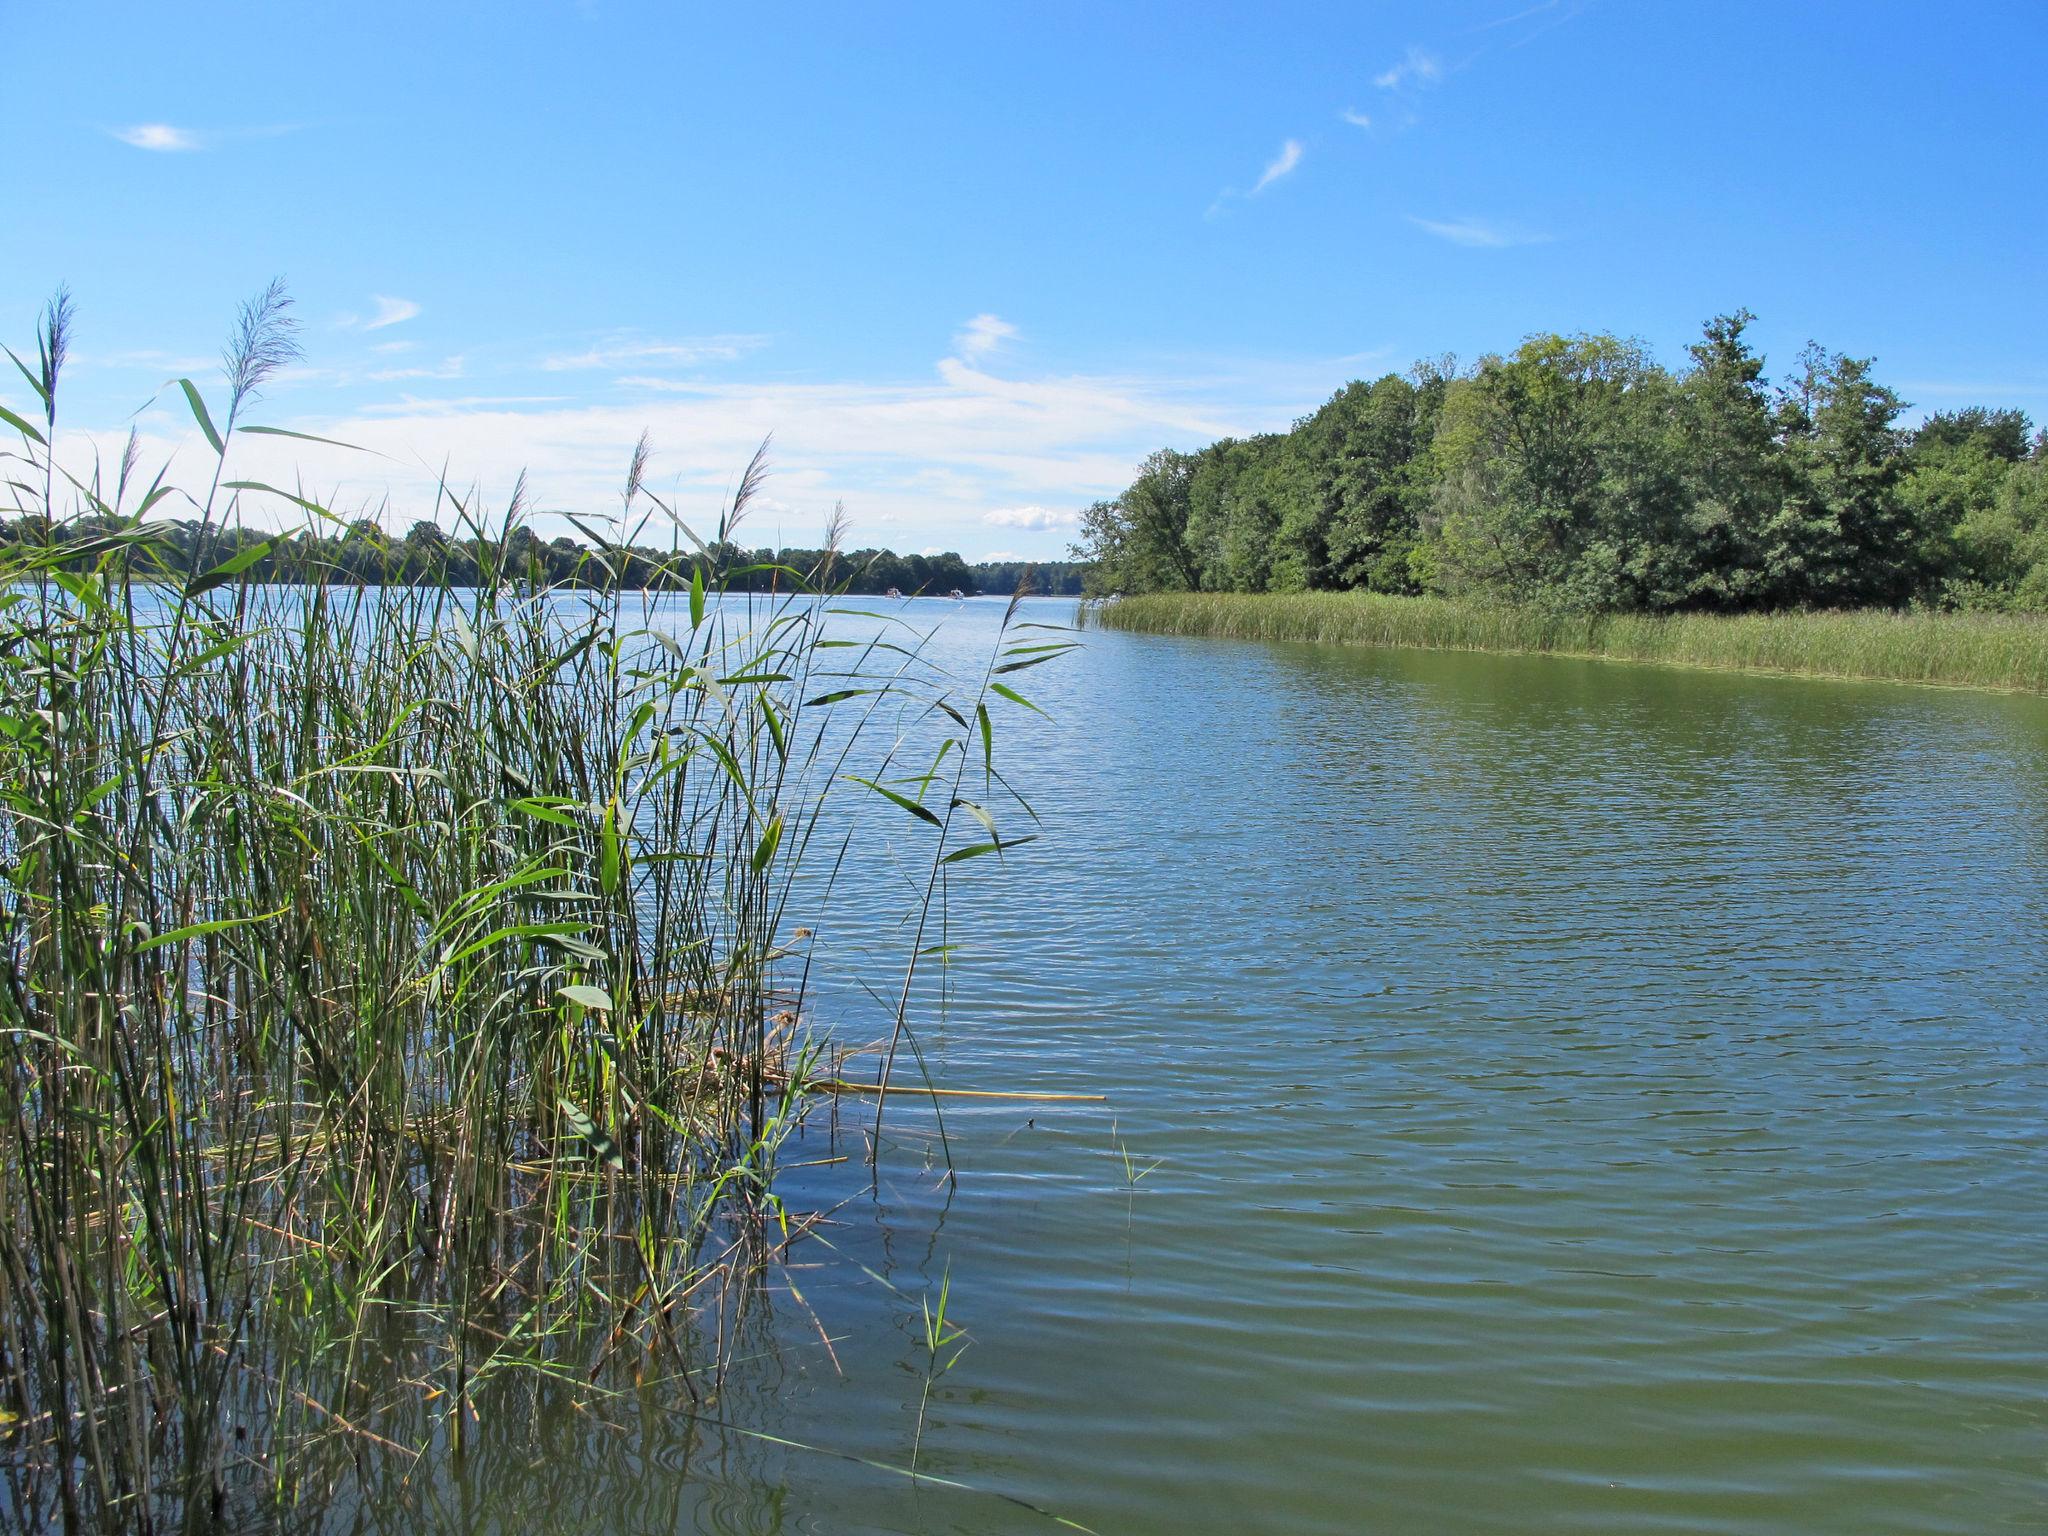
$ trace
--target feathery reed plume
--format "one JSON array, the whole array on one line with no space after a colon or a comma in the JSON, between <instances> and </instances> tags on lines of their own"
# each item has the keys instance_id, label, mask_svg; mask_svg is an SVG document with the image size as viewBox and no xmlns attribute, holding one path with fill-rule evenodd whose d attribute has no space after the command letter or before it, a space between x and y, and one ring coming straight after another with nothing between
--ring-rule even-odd
<instances>
[{"instance_id":1,"label":"feathery reed plume","mask_svg":"<svg viewBox=\"0 0 2048 1536\"><path fill-rule=\"evenodd\" d=\"M836 501L823 531L822 549L816 583L821 589L830 587L850 526L850 519L843 500Z\"/></svg>"},{"instance_id":2,"label":"feathery reed plume","mask_svg":"<svg viewBox=\"0 0 2048 1536\"><path fill-rule=\"evenodd\" d=\"M126 490L140 459L140 446L138 430L131 426L124 447L118 470L115 504L117 508L124 503Z\"/></svg>"},{"instance_id":3,"label":"feathery reed plume","mask_svg":"<svg viewBox=\"0 0 2048 1536\"><path fill-rule=\"evenodd\" d=\"M651 455L651 441L649 433L643 430L632 453L622 497L622 508L629 513L633 503L643 489L646 471Z\"/></svg>"},{"instance_id":4,"label":"feathery reed plume","mask_svg":"<svg viewBox=\"0 0 2048 1536\"><path fill-rule=\"evenodd\" d=\"M54 428L59 379L68 356L70 336L76 312L67 286L60 285L46 305L39 330L38 345L40 368L40 395L45 408L47 423Z\"/></svg>"},{"instance_id":5,"label":"feathery reed plume","mask_svg":"<svg viewBox=\"0 0 2048 1536\"><path fill-rule=\"evenodd\" d=\"M281 278L274 278L260 293L242 304L222 358L230 389L229 421L232 426L244 407L258 398L261 387L280 369L297 360L301 354L296 337L297 321L290 313L292 302Z\"/></svg>"},{"instance_id":6,"label":"feathery reed plume","mask_svg":"<svg viewBox=\"0 0 2048 1536\"><path fill-rule=\"evenodd\" d=\"M719 522L718 543L730 542L745 518L751 503L758 494L769 473L769 452L773 435L763 440L751 458L741 478L739 485Z\"/></svg>"}]
</instances>

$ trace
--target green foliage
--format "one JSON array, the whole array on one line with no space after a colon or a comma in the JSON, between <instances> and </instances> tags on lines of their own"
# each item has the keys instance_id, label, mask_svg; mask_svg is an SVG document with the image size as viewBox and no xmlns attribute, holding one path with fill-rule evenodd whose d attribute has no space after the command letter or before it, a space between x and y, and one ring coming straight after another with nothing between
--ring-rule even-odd
<instances>
[{"instance_id":1,"label":"green foliage","mask_svg":"<svg viewBox=\"0 0 2048 1536\"><path fill-rule=\"evenodd\" d=\"M2048 456L2037 447L2032 457L2000 474L1986 499L1957 498L1960 508L1953 527L1954 571L1945 588L1945 595L1955 607L2048 614ZM1982 463L1971 466L1981 474Z\"/></svg>"},{"instance_id":2,"label":"green foliage","mask_svg":"<svg viewBox=\"0 0 2048 1536\"><path fill-rule=\"evenodd\" d=\"M821 570L830 554L834 589L860 595L948 596L953 591L1009 596L1024 582L1037 594L1080 593L1082 566L1073 562L1000 561L970 565L955 553L903 555L876 549L747 548L727 540L689 551L582 541L566 535L544 540L529 524L517 522L500 532L452 533L433 521L418 521L399 539L369 518L345 522L322 511L319 520L300 530L285 533L189 520L150 522L138 533L126 519L94 512L65 521L64 540L80 545L118 532L139 538L143 574L179 581L238 557L249 561L231 572L261 582L309 585L478 587L504 578L557 589L685 591L697 580L724 591L758 593L790 590L795 575ZM34 514L0 520L0 552L23 545L55 557L64 569L90 570L91 557L50 548L52 529ZM271 488L251 482L226 482L225 489L254 495ZM36 430L7 417L14 430Z\"/></svg>"},{"instance_id":3,"label":"green foliage","mask_svg":"<svg viewBox=\"0 0 2048 1536\"><path fill-rule=\"evenodd\" d=\"M1678 401L1673 382L1638 346L1612 337L1535 337L1508 359L1489 358L1450 394L1439 435L1438 531L1450 584L1525 602L1546 601L1573 610L1671 607L1681 600L1692 576L1678 527L1683 505L1673 493L1674 468L1663 448L1672 438Z\"/></svg>"},{"instance_id":4,"label":"green foliage","mask_svg":"<svg viewBox=\"0 0 2048 1536\"><path fill-rule=\"evenodd\" d=\"M970 589L985 595L1008 597L1023 587L1029 595L1076 596L1083 592L1087 566L1077 561L992 560L976 563L970 567L974 586Z\"/></svg>"},{"instance_id":5,"label":"green foliage","mask_svg":"<svg viewBox=\"0 0 2048 1536\"><path fill-rule=\"evenodd\" d=\"M2038 562L2028 476L2047 451L2021 413L1977 408L1935 416L1914 433L1899 428L1903 402L1873 378L1871 361L1807 348L1790 383L1774 392L1745 336L1753 317L1741 311L1710 320L1679 373L1655 363L1640 343L1609 335L1540 335L1460 372L1449 359L1345 388L1287 433L1221 441L1195 454L1156 453L1123 496L1088 509L1074 554L1092 562L1089 592L1356 590L1457 595L1567 613L1714 611L1926 604L1986 607L2033 607L2048 578L2026 585Z\"/></svg>"}]
</instances>

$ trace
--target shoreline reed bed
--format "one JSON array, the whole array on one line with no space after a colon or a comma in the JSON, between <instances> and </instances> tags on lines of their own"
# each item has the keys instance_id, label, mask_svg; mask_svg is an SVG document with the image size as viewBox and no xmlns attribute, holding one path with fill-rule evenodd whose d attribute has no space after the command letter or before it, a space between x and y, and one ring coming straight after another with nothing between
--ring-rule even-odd
<instances>
[{"instance_id":1,"label":"shoreline reed bed","mask_svg":"<svg viewBox=\"0 0 2048 1536\"><path fill-rule=\"evenodd\" d=\"M1182 636L1558 656L1853 680L1884 681L2048 693L2048 621L2020 616L1869 610L1737 614L1573 615L1436 598L1329 592L1292 594L1154 593L1083 605L1082 623L1107 629Z\"/></svg>"},{"instance_id":2,"label":"shoreline reed bed","mask_svg":"<svg viewBox=\"0 0 2048 1536\"><path fill-rule=\"evenodd\" d=\"M364 1505L430 1482L419 1457L466 1454L504 1403L706 1411L775 1266L807 1221L776 1196L776 1158L839 1063L806 1025L813 927L863 818L825 811L846 799L915 818L930 877L905 914L921 933L954 862L1009 845L996 833L995 674L1058 653L1004 636L980 677L949 678L900 620L834 628L831 547L816 571L776 571L781 596L689 592L658 607L605 581L609 554L664 517L705 547L645 485L646 441L632 455L613 541L597 538L574 590L550 588L516 558L524 490L491 519L444 485L439 511L496 551L474 586L251 585L246 554L172 578L147 515L176 494L135 467L73 480L53 449L70 307L47 311L29 364L41 421L10 415L12 510L43 530L0 568L0 1418L0 1527L194 1532L362 1521ZM201 546L261 498L334 522L316 502L225 475L247 408L294 347L281 289L247 305L228 349L225 414L179 383L217 464L195 510ZM893 1036L915 1054L920 949L903 957ZM717 521L724 544L761 480L759 456Z\"/></svg>"}]
</instances>

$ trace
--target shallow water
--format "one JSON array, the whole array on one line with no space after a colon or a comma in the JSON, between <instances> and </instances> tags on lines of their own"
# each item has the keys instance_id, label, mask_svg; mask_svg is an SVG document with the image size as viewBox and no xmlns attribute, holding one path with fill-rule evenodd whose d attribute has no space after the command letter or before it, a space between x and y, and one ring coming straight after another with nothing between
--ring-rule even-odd
<instances>
[{"instance_id":1,"label":"shallow water","mask_svg":"<svg viewBox=\"0 0 2048 1536\"><path fill-rule=\"evenodd\" d=\"M980 1491L919 1487L879 1469L651 1417L629 1436L561 1431L521 1466L440 1491L463 1525L739 1532L1056 1530L1009 1495L1109 1532L1980 1532L2048 1527L2048 1035L2048 701L1528 658L1265 646L1090 632L1084 651L1015 678L1055 719L1010 714L998 754L1046 824L1006 865L976 859L953 890L950 1011L921 1025L936 1076L958 1087L1106 1093L1107 1104L954 1103L945 1116L959 1182L946 1186L928 1109L892 1104L878 1191L847 1166L796 1172L791 1203L838 1210L764 1313L779 1350L741 1370L719 1414L747 1428L896 1466L910 1461L921 1389L917 1302L950 1268L953 1309L974 1343L930 1393L919 1466ZM880 991L914 839L850 866L822 941ZM963 663L992 642L1000 604L910 605ZM885 1028L886 1009L844 977L818 993L818 1018L858 1041Z\"/></svg>"}]
</instances>

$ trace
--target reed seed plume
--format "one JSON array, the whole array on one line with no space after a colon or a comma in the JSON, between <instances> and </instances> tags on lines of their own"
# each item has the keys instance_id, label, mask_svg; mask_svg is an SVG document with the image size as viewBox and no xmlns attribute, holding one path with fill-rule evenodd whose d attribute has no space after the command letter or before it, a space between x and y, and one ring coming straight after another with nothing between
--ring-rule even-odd
<instances>
[{"instance_id":1,"label":"reed seed plume","mask_svg":"<svg viewBox=\"0 0 2048 1536\"><path fill-rule=\"evenodd\" d=\"M763 440L751 458L719 526L720 542L730 542L743 522L752 503L766 481L769 471L769 453L773 435Z\"/></svg>"},{"instance_id":2,"label":"reed seed plume","mask_svg":"<svg viewBox=\"0 0 2048 1536\"><path fill-rule=\"evenodd\" d=\"M647 467L651 456L651 441L649 433L643 430L636 444L630 461L622 498L623 507L628 511L643 489Z\"/></svg>"},{"instance_id":3,"label":"reed seed plume","mask_svg":"<svg viewBox=\"0 0 2048 1536\"><path fill-rule=\"evenodd\" d=\"M126 489L139 462L140 454L139 430L131 426L124 445L117 478L116 505L124 504Z\"/></svg>"},{"instance_id":4,"label":"reed seed plume","mask_svg":"<svg viewBox=\"0 0 2048 1536\"><path fill-rule=\"evenodd\" d=\"M60 285L46 305L39 330L40 392L49 425L54 425L59 379L69 355L71 334L75 317L74 306L68 287Z\"/></svg>"},{"instance_id":5,"label":"reed seed plume","mask_svg":"<svg viewBox=\"0 0 2048 1536\"><path fill-rule=\"evenodd\" d=\"M290 313L293 304L281 277L273 279L261 292L241 305L222 359L229 386L229 421L236 420L244 406L258 398L262 386L281 369L300 358L296 318Z\"/></svg>"}]
</instances>

